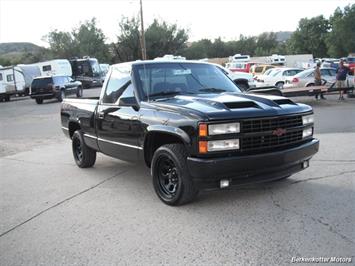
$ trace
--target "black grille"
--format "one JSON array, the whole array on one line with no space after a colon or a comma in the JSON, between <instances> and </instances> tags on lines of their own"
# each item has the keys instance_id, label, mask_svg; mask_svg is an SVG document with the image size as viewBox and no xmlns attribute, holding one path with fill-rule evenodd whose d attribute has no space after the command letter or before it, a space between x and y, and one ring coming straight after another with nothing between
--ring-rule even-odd
<instances>
[{"instance_id":1,"label":"black grille","mask_svg":"<svg viewBox=\"0 0 355 266\"><path fill-rule=\"evenodd\" d=\"M242 149L243 151L260 150L271 148L279 147L296 143L302 141L302 130L286 133L285 134L281 136L269 135L258 136L246 137L242 138L242 144L241 142Z\"/></svg>"},{"instance_id":2,"label":"black grille","mask_svg":"<svg viewBox=\"0 0 355 266\"><path fill-rule=\"evenodd\" d=\"M254 133L258 132L274 130L280 128L286 129L295 127L302 126L302 116L292 116L290 117L281 117L268 119L248 120L242 122L242 132L245 133Z\"/></svg>"},{"instance_id":3,"label":"black grille","mask_svg":"<svg viewBox=\"0 0 355 266\"><path fill-rule=\"evenodd\" d=\"M242 121L242 129L243 137L240 139L241 143L241 150L244 152L253 151L263 151L275 149L281 147L285 147L290 146L303 141L303 129L302 116L287 116L289 117L284 117L248 120ZM280 134L278 135L278 129L282 129Z\"/></svg>"}]
</instances>

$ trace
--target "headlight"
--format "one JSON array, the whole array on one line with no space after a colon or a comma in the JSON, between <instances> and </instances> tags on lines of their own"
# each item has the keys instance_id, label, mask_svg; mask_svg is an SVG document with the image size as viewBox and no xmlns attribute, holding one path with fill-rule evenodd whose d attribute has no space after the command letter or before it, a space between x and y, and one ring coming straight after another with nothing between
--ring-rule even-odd
<instances>
[{"instance_id":1,"label":"headlight","mask_svg":"<svg viewBox=\"0 0 355 266\"><path fill-rule=\"evenodd\" d=\"M307 115L302 117L302 119L303 125L312 124L314 121L314 116L313 114L311 115Z\"/></svg>"},{"instance_id":2,"label":"headlight","mask_svg":"<svg viewBox=\"0 0 355 266\"><path fill-rule=\"evenodd\" d=\"M313 128L308 128L303 130L303 134L302 137L305 138L311 136L312 136L313 132Z\"/></svg>"},{"instance_id":3,"label":"headlight","mask_svg":"<svg viewBox=\"0 0 355 266\"><path fill-rule=\"evenodd\" d=\"M239 139L230 139L226 140L208 141L200 141L199 144L199 151L200 153L204 153L216 151L236 150L240 149L239 148Z\"/></svg>"},{"instance_id":4,"label":"headlight","mask_svg":"<svg viewBox=\"0 0 355 266\"><path fill-rule=\"evenodd\" d=\"M240 131L240 124L238 123L228 123L224 124L214 124L208 125L208 135L215 135L226 134L239 133Z\"/></svg>"}]
</instances>

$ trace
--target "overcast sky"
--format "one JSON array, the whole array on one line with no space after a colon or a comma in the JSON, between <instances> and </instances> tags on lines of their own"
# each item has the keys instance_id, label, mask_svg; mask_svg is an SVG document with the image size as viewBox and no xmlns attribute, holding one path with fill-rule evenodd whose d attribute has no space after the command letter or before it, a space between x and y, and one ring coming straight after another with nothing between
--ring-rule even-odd
<instances>
[{"instance_id":1,"label":"overcast sky","mask_svg":"<svg viewBox=\"0 0 355 266\"><path fill-rule=\"evenodd\" d=\"M224 40L230 40L235 39L241 34L249 36L258 34L265 31L292 31L296 29L300 18L321 15L329 17L338 6L342 7L355 2L354 0L268 0L179 0L143 0L145 26L152 22L154 18L162 19L171 23L176 23L181 27L190 28L190 41L206 38L214 39L220 36ZM36 44L47 46L41 39L48 32L55 29L69 31L74 27L78 27L79 23L95 16L98 20L98 24L103 30L109 41L115 41L118 33L118 22L123 15L129 17L138 15L139 7L139 0L25 0L0 0L0 42L32 42Z\"/></svg>"}]
</instances>

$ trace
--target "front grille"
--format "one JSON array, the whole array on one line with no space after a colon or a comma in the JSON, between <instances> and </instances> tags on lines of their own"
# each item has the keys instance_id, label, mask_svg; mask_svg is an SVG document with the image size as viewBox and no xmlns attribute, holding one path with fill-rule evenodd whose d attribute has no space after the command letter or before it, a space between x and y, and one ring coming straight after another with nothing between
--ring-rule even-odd
<instances>
[{"instance_id":1,"label":"front grille","mask_svg":"<svg viewBox=\"0 0 355 266\"><path fill-rule=\"evenodd\" d=\"M249 120L242 121L241 126L243 135L240 140L241 142L241 152L247 152L264 151L271 150L282 147L287 147L303 141L303 129L302 116L286 116L288 117L269 118L265 118ZM277 130L280 129L285 130L284 134L277 135Z\"/></svg>"},{"instance_id":2,"label":"front grille","mask_svg":"<svg viewBox=\"0 0 355 266\"><path fill-rule=\"evenodd\" d=\"M289 117L282 117L274 118L260 119L246 120L242 122L242 132L245 133L254 133L258 132L274 130L278 128L282 128L285 129L295 127L302 126L302 116L291 116Z\"/></svg>"}]
</instances>

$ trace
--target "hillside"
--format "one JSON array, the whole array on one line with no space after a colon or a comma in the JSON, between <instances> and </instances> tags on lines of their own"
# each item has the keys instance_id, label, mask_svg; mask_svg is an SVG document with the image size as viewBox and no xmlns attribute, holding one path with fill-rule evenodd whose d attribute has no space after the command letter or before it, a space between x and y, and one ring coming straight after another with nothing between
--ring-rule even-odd
<instances>
[{"instance_id":1,"label":"hillside","mask_svg":"<svg viewBox=\"0 0 355 266\"><path fill-rule=\"evenodd\" d=\"M2 55L10 53L24 53L22 52L30 53L34 53L38 52L43 48L39 46L32 43L26 42L10 42L8 43L0 43L0 55Z\"/></svg>"}]
</instances>

